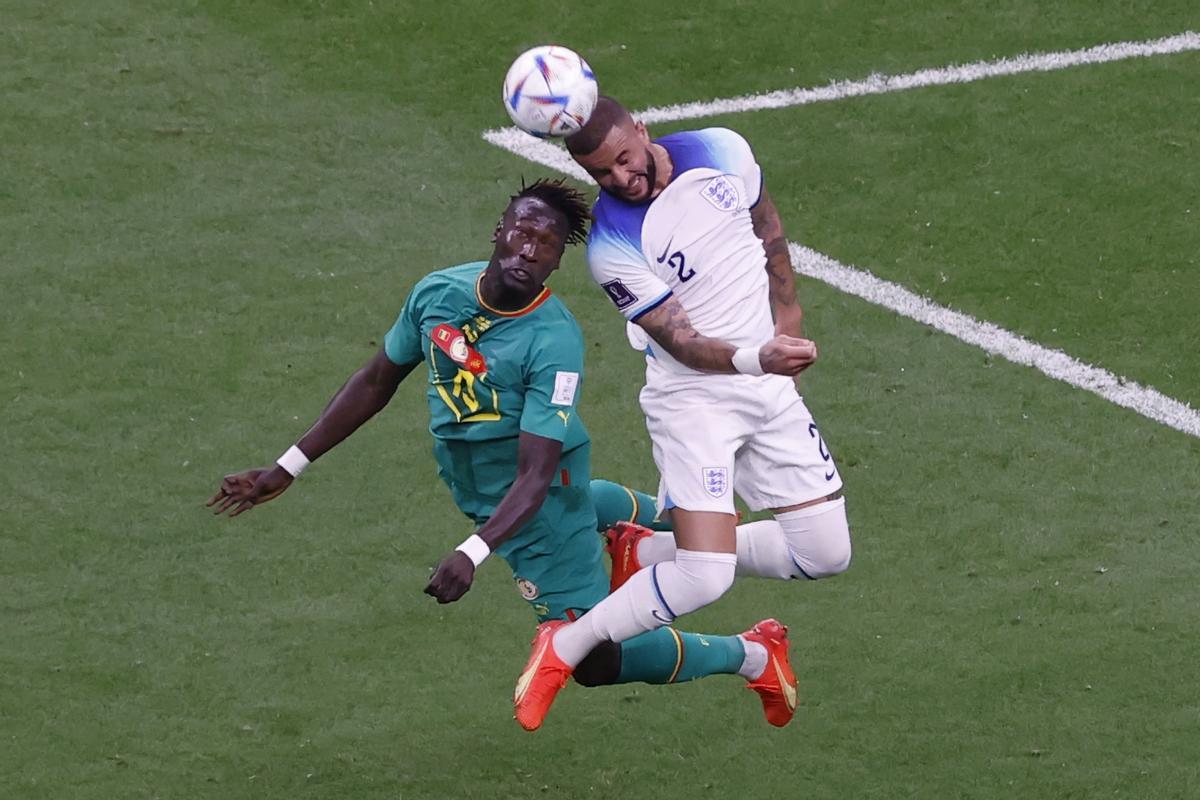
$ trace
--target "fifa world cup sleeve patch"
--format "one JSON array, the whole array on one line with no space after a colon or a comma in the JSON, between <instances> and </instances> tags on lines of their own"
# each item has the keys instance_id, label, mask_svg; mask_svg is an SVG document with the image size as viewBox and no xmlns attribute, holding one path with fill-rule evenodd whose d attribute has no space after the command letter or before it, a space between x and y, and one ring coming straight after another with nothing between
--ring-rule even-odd
<instances>
[{"instance_id":1,"label":"fifa world cup sleeve patch","mask_svg":"<svg viewBox=\"0 0 1200 800\"><path fill-rule=\"evenodd\" d=\"M550 404L562 406L573 406L579 381L579 372L557 371L555 378L555 385Z\"/></svg>"},{"instance_id":2,"label":"fifa world cup sleeve patch","mask_svg":"<svg viewBox=\"0 0 1200 800\"><path fill-rule=\"evenodd\" d=\"M632 293L620 280L613 280L602 284L602 287L614 303L618 309L622 310L637 302L637 296Z\"/></svg>"}]
</instances>

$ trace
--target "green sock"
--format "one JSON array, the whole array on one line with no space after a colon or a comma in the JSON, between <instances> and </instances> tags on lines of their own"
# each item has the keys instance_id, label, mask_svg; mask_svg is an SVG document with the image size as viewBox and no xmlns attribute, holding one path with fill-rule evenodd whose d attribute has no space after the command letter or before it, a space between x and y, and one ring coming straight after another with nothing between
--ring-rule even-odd
<instances>
[{"instance_id":1,"label":"green sock","mask_svg":"<svg viewBox=\"0 0 1200 800\"><path fill-rule=\"evenodd\" d=\"M593 479L590 484L590 488L598 522L598 530L603 531L620 521L630 521L657 530L664 531L672 529L668 523L656 520L656 499L650 495L630 489L620 484L600 479Z\"/></svg>"},{"instance_id":2,"label":"green sock","mask_svg":"<svg viewBox=\"0 0 1200 800\"><path fill-rule=\"evenodd\" d=\"M623 642L621 648L621 668L616 683L642 682L653 684L663 684L681 682L716 674L736 674L743 663L745 655L742 641L737 636L711 636L677 631L672 628L662 628L636 636Z\"/></svg>"}]
</instances>

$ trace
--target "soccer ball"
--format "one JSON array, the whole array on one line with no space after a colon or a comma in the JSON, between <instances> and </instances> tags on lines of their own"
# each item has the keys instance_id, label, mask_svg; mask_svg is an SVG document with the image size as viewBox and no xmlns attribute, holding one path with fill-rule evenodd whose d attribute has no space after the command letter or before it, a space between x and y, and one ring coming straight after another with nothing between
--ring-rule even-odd
<instances>
[{"instance_id":1,"label":"soccer ball","mask_svg":"<svg viewBox=\"0 0 1200 800\"><path fill-rule=\"evenodd\" d=\"M595 107L598 95L598 86L591 68L578 54L568 48L552 45L543 45L531 49L518 56L507 72L503 85L502 98L507 112L518 127L537 137L566 136L580 129L587 121Z\"/></svg>"}]
</instances>

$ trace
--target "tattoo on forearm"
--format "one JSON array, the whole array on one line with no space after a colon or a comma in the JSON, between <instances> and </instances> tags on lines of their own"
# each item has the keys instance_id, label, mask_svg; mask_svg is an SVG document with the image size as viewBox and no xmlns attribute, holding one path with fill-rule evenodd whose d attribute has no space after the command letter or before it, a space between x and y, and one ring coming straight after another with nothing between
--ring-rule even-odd
<instances>
[{"instance_id":1,"label":"tattoo on forearm","mask_svg":"<svg viewBox=\"0 0 1200 800\"><path fill-rule=\"evenodd\" d=\"M772 239L765 244L767 262L766 267L769 279L771 300L774 307L799 305L795 292L794 276L792 270L787 244L782 235Z\"/></svg>"},{"instance_id":2,"label":"tattoo on forearm","mask_svg":"<svg viewBox=\"0 0 1200 800\"><path fill-rule=\"evenodd\" d=\"M724 342L706 337L695 330L683 306L676 299L672 298L640 321L643 327L652 338L678 360L695 369L726 373L734 371L730 364L733 348Z\"/></svg>"}]
</instances>

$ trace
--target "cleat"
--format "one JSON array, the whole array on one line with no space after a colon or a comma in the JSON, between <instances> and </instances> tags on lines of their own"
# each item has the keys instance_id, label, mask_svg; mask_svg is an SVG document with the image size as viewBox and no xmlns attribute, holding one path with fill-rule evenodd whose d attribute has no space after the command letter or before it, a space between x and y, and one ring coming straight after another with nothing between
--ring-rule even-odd
<instances>
[{"instance_id":1,"label":"cleat","mask_svg":"<svg viewBox=\"0 0 1200 800\"><path fill-rule=\"evenodd\" d=\"M748 683L747 687L757 692L760 696L767 721L773 726L782 727L790 723L798 704L797 680L789 662L789 642L787 638L787 627L773 619L765 619L741 635L747 640L761 644L766 648L768 656L766 668L760 677Z\"/></svg>"},{"instance_id":2,"label":"cleat","mask_svg":"<svg viewBox=\"0 0 1200 800\"><path fill-rule=\"evenodd\" d=\"M642 568L637 556L637 544L647 536L653 535L654 531L635 523L622 521L616 523L604 533L606 541L605 549L611 558L612 566L610 582L610 593L617 589Z\"/></svg>"},{"instance_id":3,"label":"cleat","mask_svg":"<svg viewBox=\"0 0 1200 800\"><path fill-rule=\"evenodd\" d=\"M561 620L551 620L539 625L532 643L532 652L517 682L514 693L514 717L525 730L534 731L542 724L559 690L564 687L574 669L563 662L554 651L552 641L555 631L569 623Z\"/></svg>"}]
</instances>

